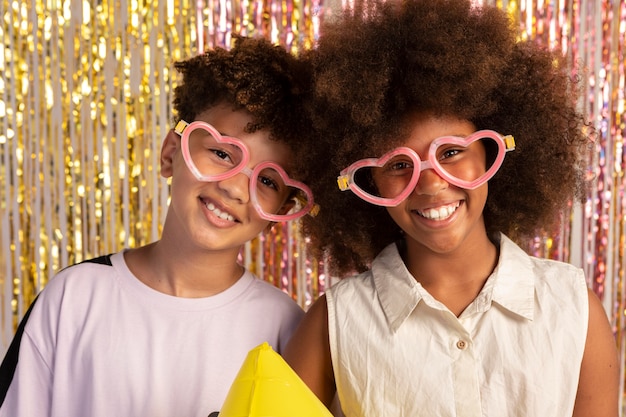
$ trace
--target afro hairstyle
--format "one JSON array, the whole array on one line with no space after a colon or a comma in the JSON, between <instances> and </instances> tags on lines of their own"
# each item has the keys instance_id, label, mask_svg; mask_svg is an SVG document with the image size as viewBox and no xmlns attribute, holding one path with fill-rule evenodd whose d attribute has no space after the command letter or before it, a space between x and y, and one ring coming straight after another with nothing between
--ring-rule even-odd
<instances>
[{"instance_id":1,"label":"afro hairstyle","mask_svg":"<svg viewBox=\"0 0 626 417\"><path fill-rule=\"evenodd\" d=\"M474 7L469 0L405 0L381 2L363 0L323 23L317 46L302 56L313 70L313 92L307 107L326 156L320 159L312 186L316 199L323 209L317 217L303 220L317 256L328 256L330 271L340 276L368 269L374 257L387 245L402 238L402 232L384 208L367 203L350 192L340 192L335 179L341 170L359 159L379 156L399 145L408 136L407 115L419 113L455 117L470 121L479 129L488 129L515 136L516 150L508 153L499 171L489 182L489 193L484 212L487 233L493 237L500 231L519 242L557 224L561 210L575 199L582 199L585 194L586 153L590 143L583 115L577 110L578 80L563 56L532 41L520 41L507 14L496 7Z\"/></svg>"}]
</instances>

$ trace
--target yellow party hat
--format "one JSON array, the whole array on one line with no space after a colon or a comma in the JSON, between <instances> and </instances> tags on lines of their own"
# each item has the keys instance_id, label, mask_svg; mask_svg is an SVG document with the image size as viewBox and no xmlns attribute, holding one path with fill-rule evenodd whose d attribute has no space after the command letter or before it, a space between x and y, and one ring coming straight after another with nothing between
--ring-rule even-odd
<instances>
[{"instance_id":1,"label":"yellow party hat","mask_svg":"<svg viewBox=\"0 0 626 417\"><path fill-rule=\"evenodd\" d=\"M330 412L278 353L271 348L268 343L263 343L250 351L232 385L230 389L218 417L333 417Z\"/></svg>"}]
</instances>

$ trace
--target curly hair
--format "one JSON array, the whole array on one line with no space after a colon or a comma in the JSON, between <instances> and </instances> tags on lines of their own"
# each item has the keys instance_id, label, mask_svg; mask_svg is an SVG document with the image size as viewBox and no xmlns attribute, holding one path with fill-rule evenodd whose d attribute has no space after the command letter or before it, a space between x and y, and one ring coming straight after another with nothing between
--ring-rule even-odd
<instances>
[{"instance_id":1,"label":"curly hair","mask_svg":"<svg viewBox=\"0 0 626 417\"><path fill-rule=\"evenodd\" d=\"M313 165L311 148L316 146L312 142L310 121L304 110L303 101L311 86L310 71L304 63L281 46L273 44L263 38L253 38L234 35L234 46L229 50L218 47L186 60L174 63L175 67L182 76L182 82L174 88L174 98L173 103L176 120L194 121L197 115L212 107L226 103L231 104L234 111L244 110L251 115L252 121L246 128L246 132L251 133L260 130L268 130L270 139L285 143L293 152L293 160L300 162L292 167L296 172L289 175L306 182L307 167Z\"/></svg>"},{"instance_id":2,"label":"curly hair","mask_svg":"<svg viewBox=\"0 0 626 417\"><path fill-rule=\"evenodd\" d=\"M505 12L495 7L473 7L469 0L406 0L382 3L364 0L323 25L317 46L302 57L312 69L314 79L313 96L308 108L323 147L332 151L325 164L318 164L312 191L324 209L316 219L305 219L305 228L311 236L317 256L329 255L330 270L340 275L365 270L383 247L401 238L401 231L384 208L366 203L351 193L340 192L335 181L339 171L358 159L382 155L407 138L406 115L418 113L453 116L470 121L479 129L489 129L515 136L516 151L508 153L500 170L489 182L489 194L483 214L490 237L500 230L518 242L554 225L561 210L574 198L585 196L585 152L590 142L584 133L585 119L576 107L579 87L564 58L559 54L531 41L518 41L513 27Z\"/></svg>"}]
</instances>

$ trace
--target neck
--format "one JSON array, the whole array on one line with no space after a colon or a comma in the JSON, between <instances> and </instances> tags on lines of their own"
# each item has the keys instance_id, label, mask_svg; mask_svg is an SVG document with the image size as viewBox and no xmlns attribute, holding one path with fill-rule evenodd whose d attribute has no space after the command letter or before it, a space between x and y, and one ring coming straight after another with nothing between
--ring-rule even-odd
<instances>
[{"instance_id":1,"label":"neck","mask_svg":"<svg viewBox=\"0 0 626 417\"><path fill-rule=\"evenodd\" d=\"M405 264L412 275L433 297L444 304L452 312L457 316L477 297L486 281L497 265L498 257L498 249L485 235L485 239L470 245L466 245L451 252L442 254L433 252L424 247L408 244L404 256Z\"/></svg>"},{"instance_id":2,"label":"neck","mask_svg":"<svg viewBox=\"0 0 626 417\"><path fill-rule=\"evenodd\" d=\"M166 248L163 241L156 242L136 249L130 250L125 253L125 259L129 268L135 277L150 287L160 292L177 297L192 298L208 297L220 293L234 284L244 274L244 269L237 261L238 251L218 252L199 251L195 252L187 251L183 248Z\"/></svg>"}]
</instances>

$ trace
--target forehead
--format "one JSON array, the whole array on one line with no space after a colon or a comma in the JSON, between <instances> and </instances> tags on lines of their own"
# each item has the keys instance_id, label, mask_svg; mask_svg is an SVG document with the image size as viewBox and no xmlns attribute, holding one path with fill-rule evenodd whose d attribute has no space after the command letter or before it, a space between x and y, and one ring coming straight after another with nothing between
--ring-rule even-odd
<instances>
[{"instance_id":1,"label":"forehead","mask_svg":"<svg viewBox=\"0 0 626 417\"><path fill-rule=\"evenodd\" d=\"M251 164L255 165L260 162L265 161L272 161L277 163L285 168L289 165L292 154L291 150L285 143L270 139L270 135L269 130L265 129L260 130L250 133L246 132L246 127L253 122L252 116L244 110L233 110L230 105L225 104L212 107L197 115L196 120L209 123L223 135L233 137L238 139L245 144L249 151Z\"/></svg>"},{"instance_id":2,"label":"forehead","mask_svg":"<svg viewBox=\"0 0 626 417\"><path fill-rule=\"evenodd\" d=\"M477 128L471 121L450 115L436 115L426 112L413 112L389 121L389 125L374 135L367 146L362 148L363 157L381 156L395 148L403 146L411 148L420 154L427 153L430 144L436 139L443 136L452 136L465 137L475 132Z\"/></svg>"},{"instance_id":3,"label":"forehead","mask_svg":"<svg viewBox=\"0 0 626 417\"><path fill-rule=\"evenodd\" d=\"M438 116L427 114L418 114L407 117L406 124L405 135L401 145L410 147L419 152L426 151L434 139L444 136L453 136L466 137L476 131L476 126L470 121L452 116Z\"/></svg>"}]
</instances>

